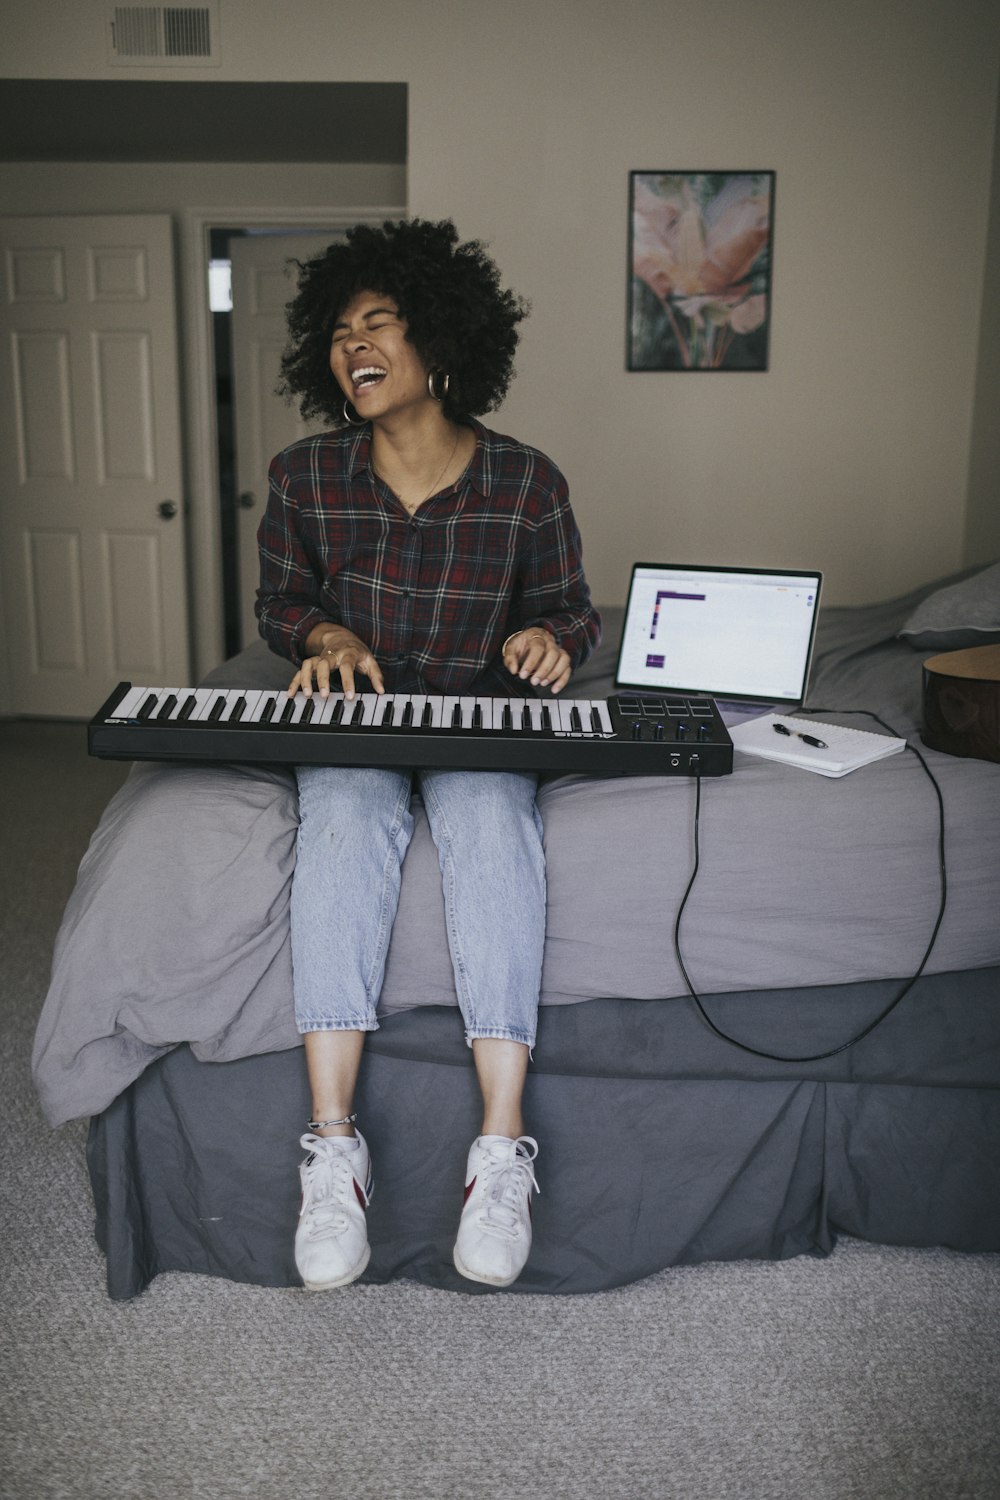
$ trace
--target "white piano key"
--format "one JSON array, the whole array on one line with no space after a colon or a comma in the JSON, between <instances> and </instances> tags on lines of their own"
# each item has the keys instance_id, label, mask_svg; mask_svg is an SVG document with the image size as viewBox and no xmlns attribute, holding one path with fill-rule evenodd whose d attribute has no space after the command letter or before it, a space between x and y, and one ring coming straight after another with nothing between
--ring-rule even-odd
<instances>
[{"instance_id":1,"label":"white piano key","mask_svg":"<svg viewBox=\"0 0 1000 1500\"><path fill-rule=\"evenodd\" d=\"M575 728L572 722L572 712L578 706L575 700L557 700L550 702L550 711L552 715L553 727L563 734L572 734L578 736L583 732Z\"/></svg>"},{"instance_id":2,"label":"white piano key","mask_svg":"<svg viewBox=\"0 0 1000 1500\"><path fill-rule=\"evenodd\" d=\"M444 699L443 695L428 695L427 701L431 707L432 720L431 725L431 729L441 729L444 722Z\"/></svg>"},{"instance_id":3,"label":"white piano key","mask_svg":"<svg viewBox=\"0 0 1000 1500\"><path fill-rule=\"evenodd\" d=\"M246 700L246 705L239 722L246 723L253 721L256 716L256 711L259 701L263 695L260 689L247 689L242 693Z\"/></svg>"},{"instance_id":4,"label":"white piano key","mask_svg":"<svg viewBox=\"0 0 1000 1500\"><path fill-rule=\"evenodd\" d=\"M261 723L267 703L274 703L276 712L278 701L284 695L271 690L262 690L257 695L252 711L247 716L247 722Z\"/></svg>"},{"instance_id":5,"label":"white piano key","mask_svg":"<svg viewBox=\"0 0 1000 1500\"><path fill-rule=\"evenodd\" d=\"M464 727L463 699L455 695L443 695L443 728L448 729L452 728L454 711L457 706L462 714Z\"/></svg>"},{"instance_id":6,"label":"white piano key","mask_svg":"<svg viewBox=\"0 0 1000 1500\"><path fill-rule=\"evenodd\" d=\"M494 726L493 721L493 698L477 696L472 702L472 710L478 707L480 711L482 721L480 727L484 730L492 730Z\"/></svg>"},{"instance_id":7,"label":"white piano key","mask_svg":"<svg viewBox=\"0 0 1000 1500\"><path fill-rule=\"evenodd\" d=\"M210 707L218 695L218 690L210 688L198 688L194 690L195 706L188 718L190 722L207 720Z\"/></svg>"},{"instance_id":8,"label":"white piano key","mask_svg":"<svg viewBox=\"0 0 1000 1500\"><path fill-rule=\"evenodd\" d=\"M373 727L390 727L394 721L397 700L395 695L375 695L375 702L373 706L372 716L370 721Z\"/></svg>"},{"instance_id":9,"label":"white piano key","mask_svg":"<svg viewBox=\"0 0 1000 1500\"><path fill-rule=\"evenodd\" d=\"M163 703L173 694L176 700L167 716L165 722L173 723L177 721L180 711L190 694L190 689L169 689L164 692Z\"/></svg>"},{"instance_id":10,"label":"white piano key","mask_svg":"<svg viewBox=\"0 0 1000 1500\"><path fill-rule=\"evenodd\" d=\"M343 693L333 693L326 699L321 701L322 705L319 712L314 718L314 723L321 726L327 726L331 724L333 715L337 702L343 702Z\"/></svg>"},{"instance_id":11,"label":"white piano key","mask_svg":"<svg viewBox=\"0 0 1000 1500\"><path fill-rule=\"evenodd\" d=\"M133 716L148 696L151 691L161 692L162 689L152 689L141 686L133 686L126 694L119 704L114 710L113 717L118 718L128 718Z\"/></svg>"},{"instance_id":12,"label":"white piano key","mask_svg":"<svg viewBox=\"0 0 1000 1500\"><path fill-rule=\"evenodd\" d=\"M603 732L606 736L613 736L614 732L606 701L604 700L593 700L591 706L597 709L600 719Z\"/></svg>"},{"instance_id":13,"label":"white piano key","mask_svg":"<svg viewBox=\"0 0 1000 1500\"><path fill-rule=\"evenodd\" d=\"M542 709L542 701L536 698L527 698L522 701L522 709L526 706L530 718L532 731L536 732L542 729L541 713Z\"/></svg>"},{"instance_id":14,"label":"white piano key","mask_svg":"<svg viewBox=\"0 0 1000 1500\"><path fill-rule=\"evenodd\" d=\"M411 694L409 700L412 711L410 729L417 730L422 729L422 719L425 707L428 701L428 694Z\"/></svg>"}]
</instances>

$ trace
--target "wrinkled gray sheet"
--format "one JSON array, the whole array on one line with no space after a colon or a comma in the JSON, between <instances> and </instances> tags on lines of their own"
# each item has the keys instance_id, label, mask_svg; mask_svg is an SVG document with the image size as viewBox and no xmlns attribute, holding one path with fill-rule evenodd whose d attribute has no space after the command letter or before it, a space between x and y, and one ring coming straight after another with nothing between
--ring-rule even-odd
<instances>
[{"instance_id":1,"label":"wrinkled gray sheet","mask_svg":"<svg viewBox=\"0 0 1000 1500\"><path fill-rule=\"evenodd\" d=\"M186 1041L200 1060L225 1061L295 1046L287 917L296 823L295 778L273 767L146 765L136 767L95 833L56 943L51 985L39 1023L34 1056L35 1081L50 1123L101 1112L156 1057ZM938 907L937 815L934 791L909 752L834 781L739 755L733 776L702 784L701 872L683 921L682 950L694 985L705 994L845 984L911 975L924 952ZM692 866L694 786L688 778L562 778L540 788L548 873L547 937L542 1004L563 1004L594 998L663 999L686 993L670 942L674 918ZM1000 766L923 751L942 787L947 817L949 908L926 971L940 973L1000 964ZM894 635L930 586L886 605L825 611L820 622L810 702L824 709L875 708L899 734L915 735L920 713L920 657ZM406 862L381 1006L385 1014L456 1003L447 947L437 859L421 812ZM214 685L281 685L289 669L260 644L211 675ZM580 695L609 693L619 612L607 610L607 642L572 683Z\"/></svg>"}]
</instances>

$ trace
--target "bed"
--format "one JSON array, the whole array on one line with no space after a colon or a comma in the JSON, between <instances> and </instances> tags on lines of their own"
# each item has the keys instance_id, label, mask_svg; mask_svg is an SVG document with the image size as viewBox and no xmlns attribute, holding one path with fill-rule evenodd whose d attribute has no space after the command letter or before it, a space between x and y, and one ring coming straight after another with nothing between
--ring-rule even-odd
<instances>
[{"instance_id":1,"label":"bed","mask_svg":"<svg viewBox=\"0 0 1000 1500\"><path fill-rule=\"evenodd\" d=\"M695 787L690 778L549 777L540 788L548 871L547 937L539 1034L526 1088L526 1120L541 1146L533 1254L511 1294L594 1291L679 1263L829 1253L839 1233L890 1244L1000 1250L1000 765L923 750L943 795L948 903L921 978L862 1042L834 1051L883 1013L921 964L940 906L937 799L915 755L907 752L835 780L737 754L734 774L702 784L699 872L681 923L682 959L714 1025L756 1050L744 1052L712 1031L690 997L673 946L674 920L692 869ZM185 1270L268 1286L298 1286L292 1253L302 1129L309 1105L301 1043L293 1028L287 912L296 823L295 778L282 766L136 765L96 830L60 929L33 1057L35 1084L50 1124L90 1117L88 1161L111 1297L130 1298L160 1272ZM357 1106L376 1166L368 1282L405 1278L474 1295L494 1293L458 1278L451 1265L466 1150L478 1127L477 1088L452 985L436 856L419 808L388 960L379 1031L369 1034ZM821 612L809 703L831 714L868 707L919 745L921 659L962 626L977 640L1000 639L1000 567L940 581L883 604ZM210 674L211 685L282 686L288 669L259 643ZM605 610L605 643L572 684L580 696L609 693L620 610Z\"/></svg>"}]
</instances>

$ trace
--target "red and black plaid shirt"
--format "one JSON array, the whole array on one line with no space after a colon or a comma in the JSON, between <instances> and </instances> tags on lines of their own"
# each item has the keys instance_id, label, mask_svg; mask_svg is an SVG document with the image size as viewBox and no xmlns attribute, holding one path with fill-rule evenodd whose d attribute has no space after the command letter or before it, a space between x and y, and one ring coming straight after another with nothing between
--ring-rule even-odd
<instances>
[{"instance_id":1,"label":"red and black plaid shirt","mask_svg":"<svg viewBox=\"0 0 1000 1500\"><path fill-rule=\"evenodd\" d=\"M474 423L478 443L471 463L455 485L430 498L412 518L370 466L370 429L321 435L296 442L277 456L271 466L268 505L258 533L262 577L256 606L261 632L275 650L299 665L308 634L323 621L345 626L368 645L382 669L387 690L406 692L524 692L501 665L501 643L514 631L534 624L548 628L578 667L600 640L600 617L592 605L582 566L580 540L563 475L543 454Z\"/></svg>"}]
</instances>

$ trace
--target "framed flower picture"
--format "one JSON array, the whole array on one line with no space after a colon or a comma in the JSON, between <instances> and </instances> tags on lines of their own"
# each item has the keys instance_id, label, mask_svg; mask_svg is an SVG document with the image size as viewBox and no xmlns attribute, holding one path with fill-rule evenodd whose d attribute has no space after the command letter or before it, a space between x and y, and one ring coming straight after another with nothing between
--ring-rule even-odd
<instances>
[{"instance_id":1,"label":"framed flower picture","mask_svg":"<svg viewBox=\"0 0 1000 1500\"><path fill-rule=\"evenodd\" d=\"M634 171L630 174L629 227L629 294L626 366L630 371L765 371L768 365L775 175L772 171L716 172Z\"/></svg>"}]
</instances>

